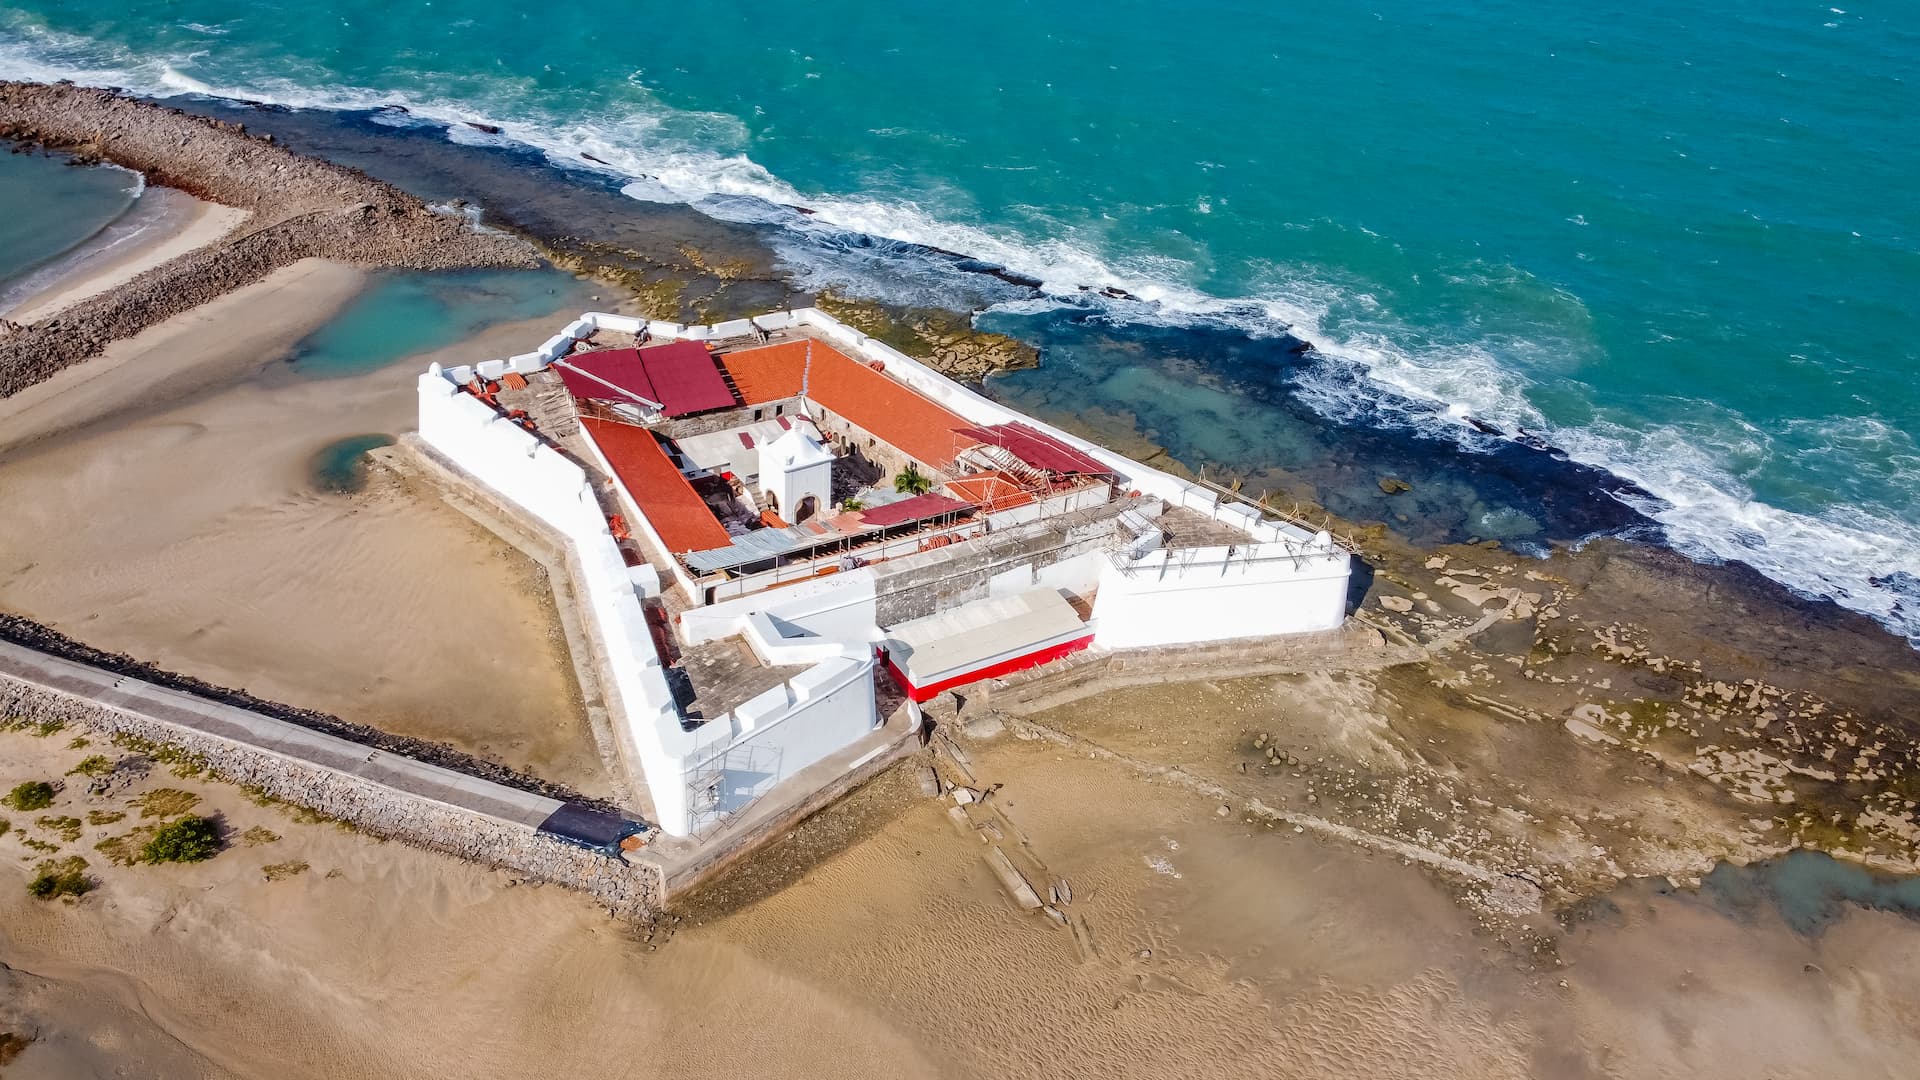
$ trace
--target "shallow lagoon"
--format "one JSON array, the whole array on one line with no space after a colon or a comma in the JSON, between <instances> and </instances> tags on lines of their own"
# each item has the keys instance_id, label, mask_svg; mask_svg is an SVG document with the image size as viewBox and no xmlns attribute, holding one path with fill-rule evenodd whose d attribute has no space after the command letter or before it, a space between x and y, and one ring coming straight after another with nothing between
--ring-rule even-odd
<instances>
[{"instance_id":1,"label":"shallow lagoon","mask_svg":"<svg viewBox=\"0 0 1920 1080\"><path fill-rule=\"evenodd\" d=\"M135 174L111 167L73 167L67 157L34 153L0 154L0 215L0 312L19 298L11 295L32 272L78 248L122 216L135 204L143 183Z\"/></svg>"}]
</instances>

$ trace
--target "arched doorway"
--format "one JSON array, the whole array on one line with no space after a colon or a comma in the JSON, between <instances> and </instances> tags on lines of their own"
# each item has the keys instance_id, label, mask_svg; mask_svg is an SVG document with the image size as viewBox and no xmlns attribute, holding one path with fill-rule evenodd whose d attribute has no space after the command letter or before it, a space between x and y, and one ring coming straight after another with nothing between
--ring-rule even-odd
<instances>
[{"instance_id":1,"label":"arched doorway","mask_svg":"<svg viewBox=\"0 0 1920 1080\"><path fill-rule=\"evenodd\" d=\"M795 517L795 523L807 520L814 516L818 510L818 501L815 495L807 495L801 501Z\"/></svg>"}]
</instances>

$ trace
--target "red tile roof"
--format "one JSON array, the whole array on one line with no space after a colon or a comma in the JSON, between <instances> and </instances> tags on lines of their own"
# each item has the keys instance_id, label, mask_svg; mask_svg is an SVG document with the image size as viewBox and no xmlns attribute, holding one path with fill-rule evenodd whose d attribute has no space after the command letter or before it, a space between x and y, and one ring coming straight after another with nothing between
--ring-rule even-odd
<instances>
[{"instance_id":1,"label":"red tile roof","mask_svg":"<svg viewBox=\"0 0 1920 1080\"><path fill-rule=\"evenodd\" d=\"M736 401L703 343L684 341L642 349L608 349L576 354L555 364L569 391L579 398L619 399L615 386L661 405L666 416L673 417L735 406Z\"/></svg>"},{"instance_id":2,"label":"red tile roof","mask_svg":"<svg viewBox=\"0 0 1920 1080\"><path fill-rule=\"evenodd\" d=\"M809 397L871 434L929 466L942 467L961 450L979 440L955 433L969 422L900 383L846 356L824 342L812 341L812 370L806 381ZM799 395L809 342L798 341L724 354L721 359L747 405L763 404Z\"/></svg>"},{"instance_id":3,"label":"red tile roof","mask_svg":"<svg viewBox=\"0 0 1920 1080\"><path fill-rule=\"evenodd\" d=\"M946 483L945 488L958 497L990 511L1013 508L1035 501L1036 496L1018 483L1015 479L1006 473L997 470L964 476Z\"/></svg>"},{"instance_id":4,"label":"red tile roof","mask_svg":"<svg viewBox=\"0 0 1920 1080\"><path fill-rule=\"evenodd\" d=\"M637 426L582 417L581 424L614 469L614 473L657 534L673 554L724 547L733 541L704 501L673 464L650 431Z\"/></svg>"}]
</instances>

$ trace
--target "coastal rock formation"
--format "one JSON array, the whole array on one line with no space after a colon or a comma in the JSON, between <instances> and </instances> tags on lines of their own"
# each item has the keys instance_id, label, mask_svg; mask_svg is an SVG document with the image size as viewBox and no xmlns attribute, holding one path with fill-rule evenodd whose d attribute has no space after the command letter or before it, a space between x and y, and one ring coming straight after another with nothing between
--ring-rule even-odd
<instances>
[{"instance_id":1,"label":"coastal rock formation","mask_svg":"<svg viewBox=\"0 0 1920 1080\"><path fill-rule=\"evenodd\" d=\"M300 156L236 124L194 115L107 91L67 85L0 83L0 138L109 162L144 173L151 181L250 212L251 218L226 240L176 258L115 289L0 339L0 397L8 396L143 329L305 258L326 258L359 265L433 269L484 266L537 266L537 259L527 243L503 234L477 232L460 216L435 212L419 199L357 171Z\"/></svg>"},{"instance_id":2,"label":"coastal rock formation","mask_svg":"<svg viewBox=\"0 0 1920 1080\"><path fill-rule=\"evenodd\" d=\"M851 300L825 291L815 298L815 304L835 317L921 361L950 378L965 383L978 383L996 372L1035 367L1039 359L1037 349L1012 337L974 329L968 315L935 308L900 309L873 301Z\"/></svg>"}]
</instances>

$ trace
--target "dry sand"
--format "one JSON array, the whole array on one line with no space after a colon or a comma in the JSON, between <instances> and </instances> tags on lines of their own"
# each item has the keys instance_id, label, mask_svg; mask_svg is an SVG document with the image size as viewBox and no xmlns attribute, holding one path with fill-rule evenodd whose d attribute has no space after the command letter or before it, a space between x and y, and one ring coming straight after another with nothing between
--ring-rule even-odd
<instances>
[{"instance_id":1,"label":"dry sand","mask_svg":"<svg viewBox=\"0 0 1920 1080\"><path fill-rule=\"evenodd\" d=\"M64 269L60 277L0 315L26 325L48 317L79 301L124 284L140 274L175 257L225 237L249 217L247 211L206 201L172 188L152 186L141 195L139 211L145 218L141 230L113 244L86 252Z\"/></svg>"},{"instance_id":2,"label":"dry sand","mask_svg":"<svg viewBox=\"0 0 1920 1080\"><path fill-rule=\"evenodd\" d=\"M281 269L254 285L232 292L140 334L111 344L100 357L64 369L46 380L0 400L0 456L15 456L20 446L127 411L146 412L264 369L289 346L326 323L365 285L366 275L356 268L320 260L306 260Z\"/></svg>"},{"instance_id":3,"label":"dry sand","mask_svg":"<svg viewBox=\"0 0 1920 1080\"><path fill-rule=\"evenodd\" d=\"M740 1072L772 1077L1305 1077L1900 1076L1920 1044L1915 934L1893 918L1856 913L1813 942L1769 922L1738 923L1685 898L1642 897L1568 935L1564 965L1480 933L1440 886L1397 861L1213 816L1207 803L1046 746L1005 739L975 749L976 767L1054 870L1069 879L1097 951L1083 960L1068 933L1012 908L979 860L980 842L960 835L897 772L805 825L705 904L676 932L655 935L608 921L575 896L254 806L232 788L156 773L142 784L196 791L236 835L261 825L284 837L189 867L112 867L90 845L137 822L95 827L64 849L89 855L101 888L80 903L32 901L21 887L34 860L22 840L51 837L18 812L0 846L1 1029L36 1034L7 1076L673 1076ZM100 747L0 732L0 784L56 775ZM75 783L46 814L124 808L127 796L88 799ZM304 861L307 873L268 882L264 866Z\"/></svg>"},{"instance_id":4,"label":"dry sand","mask_svg":"<svg viewBox=\"0 0 1920 1080\"><path fill-rule=\"evenodd\" d=\"M545 586L531 562L437 501L379 483L353 497L316 491L308 464L319 449L345 436L405 431L414 421L413 381L425 358L361 377L308 381L276 369L277 357L354 293L363 277L352 269L311 261L290 267L260 283L117 345L108 356L74 367L0 406L0 422L27 436L91 423L0 457L0 604L100 647L125 652L198 677L401 733L441 741L598 795L612 790L585 723ZM509 325L464 348L501 351L537 329ZM243 306L257 315L245 325L230 317Z\"/></svg>"}]
</instances>

